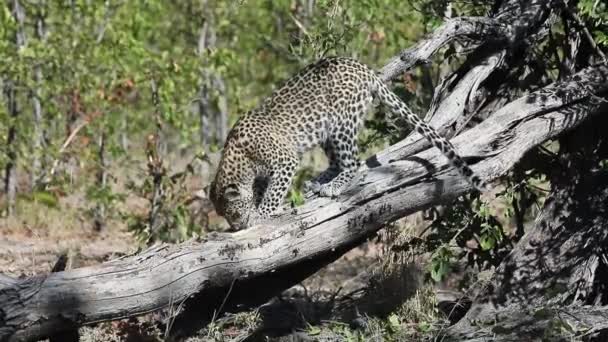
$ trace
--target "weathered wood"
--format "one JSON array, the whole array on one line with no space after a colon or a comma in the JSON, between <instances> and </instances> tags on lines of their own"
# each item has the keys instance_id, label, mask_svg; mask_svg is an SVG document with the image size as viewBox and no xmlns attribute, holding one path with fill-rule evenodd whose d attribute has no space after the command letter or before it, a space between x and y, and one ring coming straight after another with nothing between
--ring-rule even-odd
<instances>
[{"instance_id":1,"label":"weathered wood","mask_svg":"<svg viewBox=\"0 0 608 342\"><path fill-rule=\"evenodd\" d=\"M608 106L597 101L601 114L583 126L560 140L560 164L554 165L550 179L552 189L534 226L501 263L491 280L472 292L478 292L473 305L464 318L447 333L455 339L470 338L486 338L499 335L498 340L507 339L516 332L501 329L499 334L491 325L506 327L518 322L523 329L519 337L527 340L540 337L545 330L551 332L549 323L557 317L539 319L532 313L543 310L547 307L555 309L562 305L564 312L579 311L567 321L580 329L590 317L594 317L594 324L588 326L590 332L608 334L608 316L604 307L574 309L564 306L587 304L601 305L606 303L607 292L605 288L607 263L604 248L608 242L608 212L605 207L608 202L608 171L598 168L599 161L608 157L608 144L605 140L604 128L608 122L604 116ZM586 316L585 310L596 310L602 314ZM492 324L479 324L480 320L486 322L488 317L492 317ZM521 312L527 312L529 316L525 317Z\"/></svg>"},{"instance_id":2,"label":"weathered wood","mask_svg":"<svg viewBox=\"0 0 608 342\"><path fill-rule=\"evenodd\" d=\"M7 286L13 285L17 283L18 281L17 279L7 276L3 274L0 274L0 288Z\"/></svg>"},{"instance_id":3,"label":"weathered wood","mask_svg":"<svg viewBox=\"0 0 608 342\"><path fill-rule=\"evenodd\" d=\"M224 309L263 303L271 296L301 280L373 234L385 224L437 203L450 201L471 189L469 183L447 164L445 157L432 148L405 160L391 159L384 164L372 157L360 171L357 183L337 199L312 198L303 206L285 213L271 223L230 234L216 235L174 246L162 245L153 247L139 254L93 266L29 278L0 289L0 341L30 341L79 325L137 315L172 305L177 306L196 293L199 298L186 306L195 306L200 317L209 316L223 304ZM593 95L608 89L608 66L597 66L582 71L566 81L557 83L510 103L479 125L451 140L465 156L476 155L479 160L471 166L484 179L491 180L504 174L531 148L578 125L595 112L581 108Z\"/></svg>"},{"instance_id":4,"label":"weathered wood","mask_svg":"<svg viewBox=\"0 0 608 342\"><path fill-rule=\"evenodd\" d=\"M446 342L457 341L480 342L499 341L579 341L594 337L596 341L605 341L608 334L608 306L564 306L546 305L544 306L532 306L523 308L519 306L506 307L493 315L485 316L474 322L470 329L461 331L457 334L442 336L441 340Z\"/></svg>"},{"instance_id":5,"label":"weathered wood","mask_svg":"<svg viewBox=\"0 0 608 342\"><path fill-rule=\"evenodd\" d=\"M49 342L79 342L80 338L78 327L73 327L75 328L71 329L60 331L53 335L49 336ZM51 273L64 271L68 265L69 258L68 253L63 252L58 258L55 264L51 270Z\"/></svg>"},{"instance_id":6,"label":"weathered wood","mask_svg":"<svg viewBox=\"0 0 608 342\"><path fill-rule=\"evenodd\" d=\"M388 81L418 65L428 63L430 57L439 49L452 42L459 40L466 40L474 42L478 45L492 43L494 47L491 51L499 51L515 44L520 44L530 36L542 29L547 19L553 14L553 10L561 7L563 3L559 0L532 0L524 2L514 0L500 1L500 5L493 17L458 17L446 21L426 39L422 40L413 46L402 51L399 56L392 58L380 71L380 76L383 80Z\"/></svg>"},{"instance_id":7,"label":"weathered wood","mask_svg":"<svg viewBox=\"0 0 608 342\"><path fill-rule=\"evenodd\" d=\"M486 41L490 37L500 38L507 40L509 33L505 24L495 19L484 17L458 17L446 21L443 25L433 32L429 38L422 40L410 48L403 50L400 54L389 61L380 71L380 76L384 81L388 81L394 78L401 73L410 70L416 66L423 64L429 63L429 58L434 55L436 51L453 41L465 38L470 39L476 39L480 41Z\"/></svg>"},{"instance_id":8,"label":"weathered wood","mask_svg":"<svg viewBox=\"0 0 608 342\"><path fill-rule=\"evenodd\" d=\"M559 1L532 0L523 2L512 1L502 1L495 17L461 17L448 20L428 37L409 48L402 51L400 56L393 58L380 71L381 79L389 80L417 65L427 62L429 58L441 48L448 44L465 39L473 43L477 48L467 56L462 66L442 80L435 90L431 105L425 116L426 121L439 132L449 138L462 130L472 117L480 112L494 112L503 105L518 97L513 97L505 89L504 76L500 77L501 69L513 69L528 62L523 58L506 58L507 54L521 47L530 48L532 41L539 40L545 36L551 23L550 18L555 17ZM403 157L412 155L430 147L429 142L420 134L414 132L406 138L393 146L386 152L400 150ZM502 94L486 104L487 93L499 93ZM382 159L384 153L380 153L377 158ZM493 80L492 75L500 80Z\"/></svg>"}]
</instances>

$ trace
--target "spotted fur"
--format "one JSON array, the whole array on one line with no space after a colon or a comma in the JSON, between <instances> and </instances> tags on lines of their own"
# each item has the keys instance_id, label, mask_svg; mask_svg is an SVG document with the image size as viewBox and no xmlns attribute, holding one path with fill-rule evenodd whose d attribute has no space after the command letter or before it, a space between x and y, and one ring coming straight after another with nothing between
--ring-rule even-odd
<instances>
[{"instance_id":1,"label":"spotted fur","mask_svg":"<svg viewBox=\"0 0 608 342\"><path fill-rule=\"evenodd\" d=\"M308 188L322 196L338 196L353 178L359 163L358 158L357 133L361 127L367 111L375 96L393 113L403 117L449 159L450 163L478 189L483 189L483 183L457 154L452 144L419 118L378 78L373 70L355 60L341 57L324 58L304 68L270 96L262 105L241 117L228 135L215 179L211 185L210 197L218 213L226 218L233 228L243 228L267 218L280 208L297 170L301 155L316 146L322 146L330 162L330 166L315 179L307 184Z\"/></svg>"}]
</instances>

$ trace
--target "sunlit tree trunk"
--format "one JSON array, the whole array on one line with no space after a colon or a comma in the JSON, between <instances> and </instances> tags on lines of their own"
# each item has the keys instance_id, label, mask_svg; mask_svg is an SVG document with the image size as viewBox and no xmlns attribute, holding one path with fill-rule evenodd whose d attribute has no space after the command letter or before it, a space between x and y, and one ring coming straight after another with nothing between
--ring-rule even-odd
<instances>
[{"instance_id":1,"label":"sunlit tree trunk","mask_svg":"<svg viewBox=\"0 0 608 342\"><path fill-rule=\"evenodd\" d=\"M5 167L4 184L4 188L7 200L7 215L12 215L14 211L16 194L17 170L17 119L20 113L20 109L17 97L16 82L9 80L5 85L4 91L8 108L7 109L11 119L9 125L6 144L7 158L7 163ZM24 27L25 15L24 9L19 0L13 0L11 10L14 18L17 24L17 29L15 37L16 47L18 50L25 45L26 41L25 31Z\"/></svg>"},{"instance_id":2,"label":"sunlit tree trunk","mask_svg":"<svg viewBox=\"0 0 608 342\"><path fill-rule=\"evenodd\" d=\"M201 73L198 108L200 123L200 140L205 152L208 152L211 144L221 145L226 138L228 129L228 113L226 87L224 80L212 67L208 65L209 61L206 55L207 51L216 47L217 39L214 24L214 14L209 8L207 0L202 0L200 5L204 8L205 20L200 32L197 49L199 55L203 61L203 69Z\"/></svg>"},{"instance_id":3,"label":"sunlit tree trunk","mask_svg":"<svg viewBox=\"0 0 608 342\"><path fill-rule=\"evenodd\" d=\"M40 181L41 175L45 166L43 150L45 138L45 131L43 127L43 109L41 99L41 92L40 88L43 81L43 75L41 65L42 61L38 61L38 63L35 67L34 74L35 87L32 92L31 97L33 108L33 123L34 127L32 143L32 164L30 173L32 188ZM36 19L35 26L36 38L43 44L46 39L46 33L44 11L45 1L41 1L38 5L39 9Z\"/></svg>"},{"instance_id":4,"label":"sunlit tree trunk","mask_svg":"<svg viewBox=\"0 0 608 342\"><path fill-rule=\"evenodd\" d=\"M226 86L223 78L219 74L215 73L213 79L214 89L218 92L216 102L217 111L216 113L215 124L216 130L215 134L216 144L221 145L225 140L227 136L228 132L228 116L227 93Z\"/></svg>"},{"instance_id":5,"label":"sunlit tree trunk","mask_svg":"<svg viewBox=\"0 0 608 342\"><path fill-rule=\"evenodd\" d=\"M97 150L98 163L96 177L96 186L100 189L104 189L107 185L107 171L106 140L107 139L105 130L100 133L98 144L98 152ZM94 230L99 232L103 230L105 226L106 216L106 203L102 200L97 203L95 208L93 226L94 224Z\"/></svg>"}]
</instances>

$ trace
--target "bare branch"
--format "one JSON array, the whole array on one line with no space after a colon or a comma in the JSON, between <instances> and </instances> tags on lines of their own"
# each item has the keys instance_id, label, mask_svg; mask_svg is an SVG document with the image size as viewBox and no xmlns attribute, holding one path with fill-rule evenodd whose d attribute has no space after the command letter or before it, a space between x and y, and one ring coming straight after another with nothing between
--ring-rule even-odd
<instances>
[{"instance_id":1,"label":"bare branch","mask_svg":"<svg viewBox=\"0 0 608 342\"><path fill-rule=\"evenodd\" d=\"M508 37L506 33L506 26L495 19L484 17L460 17L448 20L440 27L428 38L401 52L399 56L392 58L380 71L380 77L385 81L392 79L401 73L409 70L421 64L426 64L434 53L442 47L451 42L465 38L480 41L486 41L489 37L493 37L505 39Z\"/></svg>"},{"instance_id":2,"label":"bare branch","mask_svg":"<svg viewBox=\"0 0 608 342\"><path fill-rule=\"evenodd\" d=\"M468 55L461 68L444 79L436 89L431 107L426 115L427 122L438 131L449 138L461 130L478 111L479 106L487 100L481 90L489 85L485 84L495 72L506 67L506 54L518 46L539 40L548 32L547 28L554 19L554 11L560 8L551 6L554 1L533 0L522 3L515 1L503 2L497 17L493 19L482 17L456 18L449 20L432 34L429 38L402 52L400 57L395 57L381 71L381 78L388 80L402 72L426 60L442 46L452 41L465 38L475 40L484 43ZM408 138L393 146L393 150L399 150L403 153L401 157L409 156L429 147L429 143L420 134L413 132ZM525 59L520 58L518 63L525 63ZM386 157L380 154L379 159Z\"/></svg>"}]
</instances>

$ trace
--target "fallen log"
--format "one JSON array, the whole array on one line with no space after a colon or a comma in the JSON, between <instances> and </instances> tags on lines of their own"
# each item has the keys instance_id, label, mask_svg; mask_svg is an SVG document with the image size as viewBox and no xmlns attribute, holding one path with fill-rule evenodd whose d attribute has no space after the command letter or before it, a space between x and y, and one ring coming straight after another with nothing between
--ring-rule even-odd
<instances>
[{"instance_id":1,"label":"fallen log","mask_svg":"<svg viewBox=\"0 0 608 342\"><path fill-rule=\"evenodd\" d=\"M231 234L217 234L178 245L158 245L138 254L98 265L23 279L0 288L0 341L32 341L81 325L139 315L169 306L179 307L189 298L196 296L185 304L187 308L194 308L201 321L219 311L257 305L303 279L371 236L384 225L429 206L449 201L471 190L469 183L446 163L446 159L433 148L405 159L387 158L385 163L371 157L358 174L356 181L346 193L336 199L315 198L266 224ZM598 66L585 69L567 80L553 84L521 98L505 106L476 127L451 140L463 156L470 156L472 167L483 179L492 180L506 173L528 150L575 127L597 112L595 95L608 90L608 66ZM177 333L188 329L189 320L177 321L174 327Z\"/></svg>"}]
</instances>

